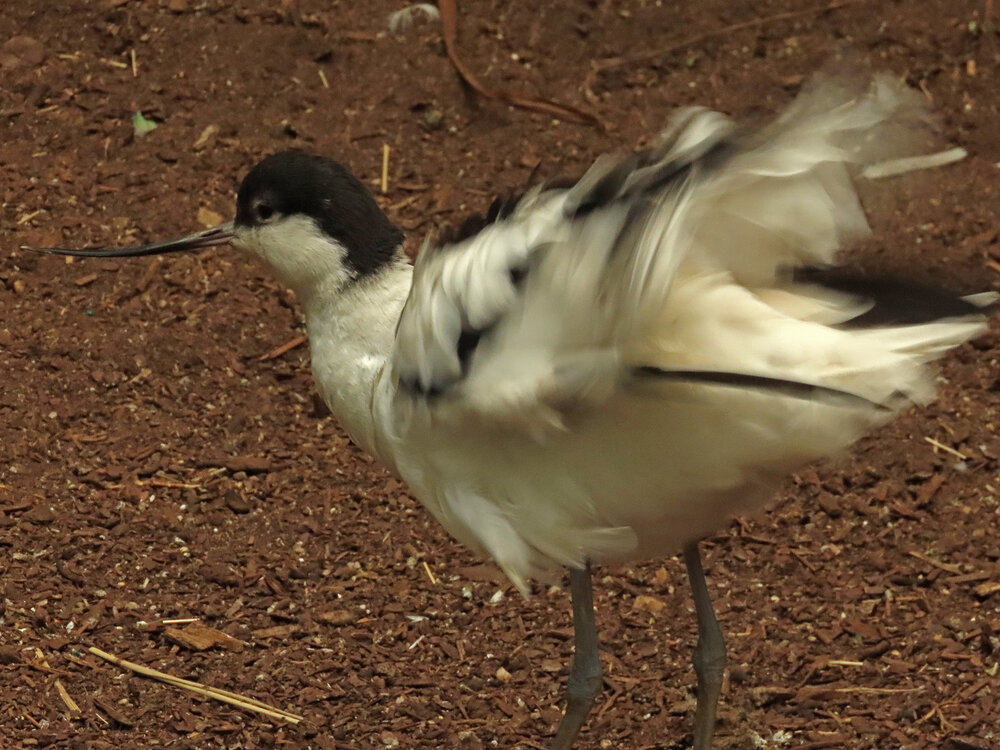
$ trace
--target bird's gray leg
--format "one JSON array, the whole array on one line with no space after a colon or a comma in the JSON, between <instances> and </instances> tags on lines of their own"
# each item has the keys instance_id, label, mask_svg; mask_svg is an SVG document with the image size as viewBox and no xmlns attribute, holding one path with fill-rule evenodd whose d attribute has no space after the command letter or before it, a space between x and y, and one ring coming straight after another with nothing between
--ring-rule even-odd
<instances>
[{"instance_id":1,"label":"bird's gray leg","mask_svg":"<svg viewBox=\"0 0 1000 750\"><path fill-rule=\"evenodd\" d=\"M697 541L685 546L683 553L692 590L698 626L699 639L694 651L693 661L698 683L698 690L694 724L694 735L693 750L710 750L715 727L716 712L726 665L726 651L724 637L715 615L709 594Z\"/></svg>"},{"instance_id":2,"label":"bird's gray leg","mask_svg":"<svg viewBox=\"0 0 1000 750\"><path fill-rule=\"evenodd\" d=\"M549 750L570 750L602 686L602 670L598 651L599 647L594 612L590 570L589 565L583 569L570 569L570 586L572 598L575 651L568 682L567 695L567 707Z\"/></svg>"}]
</instances>

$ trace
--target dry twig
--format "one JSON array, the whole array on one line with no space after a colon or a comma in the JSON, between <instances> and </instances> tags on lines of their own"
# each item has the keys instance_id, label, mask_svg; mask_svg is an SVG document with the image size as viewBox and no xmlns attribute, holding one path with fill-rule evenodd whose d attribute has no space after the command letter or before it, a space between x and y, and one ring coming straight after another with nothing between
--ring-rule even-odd
<instances>
[{"instance_id":1,"label":"dry twig","mask_svg":"<svg viewBox=\"0 0 1000 750\"><path fill-rule=\"evenodd\" d=\"M545 99L532 98L518 92L488 87L470 70L459 56L455 46L455 40L457 25L457 9L455 0L439 0L438 7L442 23L444 43L448 57L456 71L464 82L483 98L502 102L514 107L540 112L569 121L603 127L603 124L596 115L573 106Z\"/></svg>"},{"instance_id":2,"label":"dry twig","mask_svg":"<svg viewBox=\"0 0 1000 750\"><path fill-rule=\"evenodd\" d=\"M424 561L423 566L428 577L432 585L437 585L438 582L432 571L430 567L426 561Z\"/></svg>"},{"instance_id":3,"label":"dry twig","mask_svg":"<svg viewBox=\"0 0 1000 750\"><path fill-rule=\"evenodd\" d=\"M386 194L388 191L388 173L389 165L390 147L388 143L383 143L382 155L381 186L380 184L382 194Z\"/></svg>"},{"instance_id":4,"label":"dry twig","mask_svg":"<svg viewBox=\"0 0 1000 750\"><path fill-rule=\"evenodd\" d=\"M72 713L81 713L80 707L70 695L59 678L54 679L54 685L61 699L67 708ZM36 658L42 667L49 671L56 673L49 664L43 653L39 648L35 649Z\"/></svg>"},{"instance_id":5,"label":"dry twig","mask_svg":"<svg viewBox=\"0 0 1000 750\"><path fill-rule=\"evenodd\" d=\"M961 573L961 567L956 564L952 564L944 563L920 552L912 549L908 554L913 557L932 566L954 575Z\"/></svg>"},{"instance_id":6,"label":"dry twig","mask_svg":"<svg viewBox=\"0 0 1000 750\"><path fill-rule=\"evenodd\" d=\"M264 354L258 357L258 361L266 361L275 359L292 350L308 342L308 336L300 335Z\"/></svg>"},{"instance_id":7,"label":"dry twig","mask_svg":"<svg viewBox=\"0 0 1000 750\"><path fill-rule=\"evenodd\" d=\"M964 461L969 460L969 457L957 450L946 445L931 437L928 436L923 439L935 448L942 450Z\"/></svg>"},{"instance_id":8,"label":"dry twig","mask_svg":"<svg viewBox=\"0 0 1000 750\"><path fill-rule=\"evenodd\" d=\"M233 705L243 709L286 721L293 724L297 724L303 721L304 717L269 705L258 700L220 689L206 686L128 661L95 647L89 647L88 652L111 663L144 676L152 678L206 697Z\"/></svg>"}]
</instances>

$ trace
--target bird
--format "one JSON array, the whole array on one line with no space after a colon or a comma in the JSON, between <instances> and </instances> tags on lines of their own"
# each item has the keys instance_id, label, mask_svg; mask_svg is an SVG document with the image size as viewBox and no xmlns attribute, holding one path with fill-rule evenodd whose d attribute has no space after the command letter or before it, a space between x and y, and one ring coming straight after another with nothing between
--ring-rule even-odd
<instances>
[{"instance_id":1,"label":"bird","mask_svg":"<svg viewBox=\"0 0 1000 750\"><path fill-rule=\"evenodd\" d=\"M680 108L648 148L627 155L599 157L578 179L534 185L445 236L427 239L412 264L403 251L403 235L356 176L331 158L299 151L276 152L253 166L238 187L234 221L180 238L127 248L45 248L51 253L103 258L160 254L228 244L268 265L304 308L317 389L352 439L396 474L454 538L497 563L520 592L568 568L575 651L566 687L566 707L549 748L571 749L603 685L591 579L591 567L682 553L692 590L699 633L693 660L698 684L692 748L711 748L726 658L724 637L712 607L698 544L732 516L763 507L784 477L812 461L844 452L865 433L935 394L931 362L984 330L993 294L957 296L918 283L869 276L837 264L838 253L871 232L857 189L866 172L888 174L941 161L919 161L932 120L921 96L890 75L815 75L773 121L751 128L707 107Z\"/></svg>"}]
</instances>

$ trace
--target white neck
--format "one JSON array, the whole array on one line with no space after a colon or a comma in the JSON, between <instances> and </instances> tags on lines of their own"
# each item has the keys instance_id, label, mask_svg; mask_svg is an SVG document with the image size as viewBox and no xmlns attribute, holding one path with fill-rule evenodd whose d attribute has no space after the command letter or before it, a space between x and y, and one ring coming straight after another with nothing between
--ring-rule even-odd
<instances>
[{"instance_id":1,"label":"white neck","mask_svg":"<svg viewBox=\"0 0 1000 750\"><path fill-rule=\"evenodd\" d=\"M305 306L311 349L312 367L320 394L353 440L393 469L392 456L384 455L382 428L376 421L376 388L391 352L397 323L411 285L413 268L399 252L395 261L371 276L343 286L340 279L330 279L332 289L321 283L312 288L301 301Z\"/></svg>"}]
</instances>

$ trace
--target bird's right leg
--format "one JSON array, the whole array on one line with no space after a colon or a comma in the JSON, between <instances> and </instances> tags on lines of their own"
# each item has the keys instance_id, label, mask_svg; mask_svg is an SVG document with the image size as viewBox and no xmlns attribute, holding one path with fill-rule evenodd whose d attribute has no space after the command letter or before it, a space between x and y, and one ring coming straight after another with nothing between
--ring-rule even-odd
<instances>
[{"instance_id":1,"label":"bird's right leg","mask_svg":"<svg viewBox=\"0 0 1000 750\"><path fill-rule=\"evenodd\" d=\"M602 686L602 670L599 657L599 648L595 618L590 570L589 565L583 569L570 569L570 586L572 598L575 649L567 689L567 707L549 750L570 750Z\"/></svg>"},{"instance_id":2,"label":"bird's right leg","mask_svg":"<svg viewBox=\"0 0 1000 750\"><path fill-rule=\"evenodd\" d=\"M685 546L683 553L694 600L699 636L694 653L694 665L698 683L698 690L694 726L694 737L693 750L710 750L715 729L716 714L726 663L726 648L722 631L716 618L708 590L697 541Z\"/></svg>"}]
</instances>

